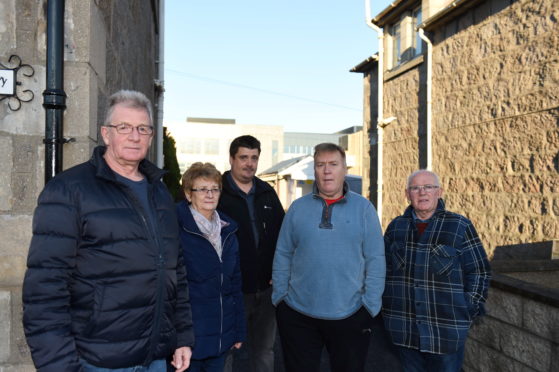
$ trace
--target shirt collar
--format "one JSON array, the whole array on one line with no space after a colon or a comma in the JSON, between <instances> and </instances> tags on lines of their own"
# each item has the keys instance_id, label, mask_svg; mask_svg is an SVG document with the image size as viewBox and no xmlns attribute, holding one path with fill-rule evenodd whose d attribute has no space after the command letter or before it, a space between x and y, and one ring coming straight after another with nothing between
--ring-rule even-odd
<instances>
[{"instance_id":1,"label":"shirt collar","mask_svg":"<svg viewBox=\"0 0 559 372\"><path fill-rule=\"evenodd\" d=\"M420 219L416 214L414 210L412 208L412 215L414 222L421 222L426 223L424 222L429 222L429 221L432 217L432 216L425 220Z\"/></svg>"}]
</instances>

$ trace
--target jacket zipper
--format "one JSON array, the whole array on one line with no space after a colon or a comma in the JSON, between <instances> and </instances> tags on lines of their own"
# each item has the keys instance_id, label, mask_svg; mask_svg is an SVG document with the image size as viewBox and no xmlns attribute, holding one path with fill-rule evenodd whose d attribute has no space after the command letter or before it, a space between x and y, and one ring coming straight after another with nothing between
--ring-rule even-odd
<instances>
[{"instance_id":1,"label":"jacket zipper","mask_svg":"<svg viewBox=\"0 0 559 372\"><path fill-rule=\"evenodd\" d=\"M162 246L155 232L155 225L152 229L147 221L146 215L142 213L143 208L142 208L134 194L130 192L126 186L124 186L124 190L132 202L136 211L140 217L144 225L146 230L151 237L157 248L158 254L156 266L157 272L157 288L156 297L155 320L151 338L151 346L145 361L151 363L156 346L155 340L159 338L161 314L161 310L163 302L162 299L162 288L163 282L162 278L164 266L164 260ZM148 202L152 202L153 191L149 189L154 186L148 186Z\"/></svg>"}]
</instances>

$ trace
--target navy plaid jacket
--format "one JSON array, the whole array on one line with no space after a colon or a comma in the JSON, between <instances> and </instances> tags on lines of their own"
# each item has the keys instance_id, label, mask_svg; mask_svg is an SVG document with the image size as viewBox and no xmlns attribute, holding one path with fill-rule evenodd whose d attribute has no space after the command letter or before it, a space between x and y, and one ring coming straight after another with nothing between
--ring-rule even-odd
<instances>
[{"instance_id":1,"label":"navy plaid jacket","mask_svg":"<svg viewBox=\"0 0 559 372\"><path fill-rule=\"evenodd\" d=\"M387 267L387 274L383 299L383 316L386 328L394 344L436 354L446 354L456 352L464 343L472 321L477 316L483 315L490 278L490 268L484 248L472 223L465 217L445 210L444 202L439 198L437 209L424 232L419 236L412 214L413 207L409 206L403 214L392 221L385 232L385 243Z\"/></svg>"}]
</instances>

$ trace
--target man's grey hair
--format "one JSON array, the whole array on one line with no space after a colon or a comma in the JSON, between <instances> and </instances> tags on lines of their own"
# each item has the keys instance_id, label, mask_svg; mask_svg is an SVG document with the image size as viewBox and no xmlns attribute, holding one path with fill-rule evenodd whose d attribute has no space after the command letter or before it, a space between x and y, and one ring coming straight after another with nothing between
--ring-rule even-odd
<instances>
[{"instance_id":1,"label":"man's grey hair","mask_svg":"<svg viewBox=\"0 0 559 372\"><path fill-rule=\"evenodd\" d=\"M412 181L417 175L422 174L428 174L434 177L436 186L440 186L440 183L439 178L437 174L431 171L424 169L420 169L413 172L408 176L407 181L406 188L407 190L410 186Z\"/></svg>"},{"instance_id":2,"label":"man's grey hair","mask_svg":"<svg viewBox=\"0 0 559 372\"><path fill-rule=\"evenodd\" d=\"M344 166L346 166L346 154L344 149L340 146L336 144L332 143L320 143L315 146L314 149L313 159L316 161L317 156L322 153L326 152L330 153L331 152L336 152L340 153L341 156L343 161Z\"/></svg>"},{"instance_id":3,"label":"man's grey hair","mask_svg":"<svg viewBox=\"0 0 559 372\"><path fill-rule=\"evenodd\" d=\"M113 94L108 98L108 107L103 125L106 126L111 124L112 115L116 106L121 105L128 108L140 109L144 109L148 114L150 122L148 124L153 126L153 114L152 105L149 99L142 93L138 91L128 90L120 90Z\"/></svg>"}]
</instances>

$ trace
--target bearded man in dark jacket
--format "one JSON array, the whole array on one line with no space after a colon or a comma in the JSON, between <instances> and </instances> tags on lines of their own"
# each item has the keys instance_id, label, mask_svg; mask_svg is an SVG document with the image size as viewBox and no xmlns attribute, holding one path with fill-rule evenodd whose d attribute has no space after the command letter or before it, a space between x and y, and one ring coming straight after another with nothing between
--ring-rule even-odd
<instances>
[{"instance_id":1,"label":"bearded man in dark jacket","mask_svg":"<svg viewBox=\"0 0 559 372\"><path fill-rule=\"evenodd\" d=\"M145 159L153 134L151 102L141 93L133 91L119 91L109 98L108 111L101 132L105 146L96 147L91 160L59 174L46 185L39 198L33 221L33 233L23 287L24 329L37 371L94 371L104 368L112 370L143 366L148 371L166 371L166 357L173 355L173 364L178 372L188 369L194 339L185 269L179 248L177 219L173 200L161 180L163 171Z\"/></svg>"}]
</instances>

